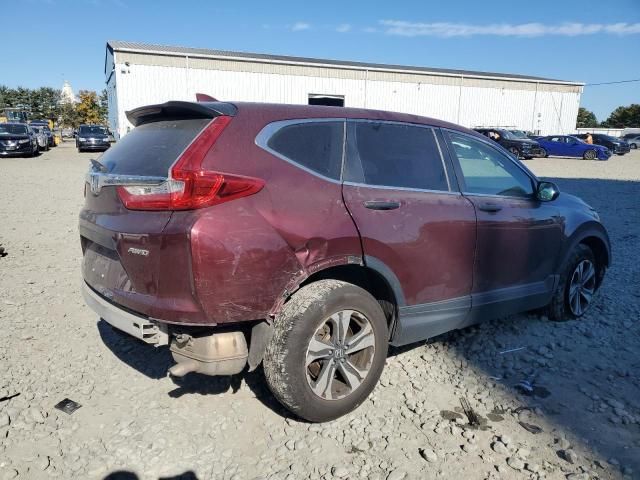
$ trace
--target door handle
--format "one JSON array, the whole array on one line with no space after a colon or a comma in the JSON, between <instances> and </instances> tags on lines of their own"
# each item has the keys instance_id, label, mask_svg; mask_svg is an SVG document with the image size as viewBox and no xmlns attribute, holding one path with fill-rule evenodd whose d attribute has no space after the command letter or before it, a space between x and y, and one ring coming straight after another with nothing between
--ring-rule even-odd
<instances>
[{"instance_id":1,"label":"door handle","mask_svg":"<svg viewBox=\"0 0 640 480\"><path fill-rule=\"evenodd\" d=\"M387 210L393 210L398 208L401 206L400 202L394 201L365 201L364 206L369 209L386 211Z\"/></svg>"},{"instance_id":2,"label":"door handle","mask_svg":"<svg viewBox=\"0 0 640 480\"><path fill-rule=\"evenodd\" d=\"M483 203L478 206L478 209L482 211L494 213L499 211L502 210L502 206L499 205L494 203Z\"/></svg>"}]
</instances>

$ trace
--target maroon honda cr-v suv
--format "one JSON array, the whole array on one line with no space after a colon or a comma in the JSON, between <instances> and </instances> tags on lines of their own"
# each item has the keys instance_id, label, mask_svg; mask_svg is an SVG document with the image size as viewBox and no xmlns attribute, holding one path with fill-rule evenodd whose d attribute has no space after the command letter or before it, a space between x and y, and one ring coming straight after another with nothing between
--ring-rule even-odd
<instances>
[{"instance_id":1,"label":"maroon honda cr-v suv","mask_svg":"<svg viewBox=\"0 0 640 480\"><path fill-rule=\"evenodd\" d=\"M150 344L168 345L176 362L169 372L178 377L193 371L209 375L231 375L263 364L266 380L274 395L295 414L312 421L331 420L356 408L374 388L383 368L389 345L403 345L493 318L545 306L552 320L582 317L610 264L610 243L596 212L578 198L560 192L553 183L541 181L499 145L470 130L437 120L405 114L334 107L178 101L140 108L127 114L135 128L93 164L85 183L85 205L80 216L85 301L108 324Z\"/></svg>"}]
</instances>

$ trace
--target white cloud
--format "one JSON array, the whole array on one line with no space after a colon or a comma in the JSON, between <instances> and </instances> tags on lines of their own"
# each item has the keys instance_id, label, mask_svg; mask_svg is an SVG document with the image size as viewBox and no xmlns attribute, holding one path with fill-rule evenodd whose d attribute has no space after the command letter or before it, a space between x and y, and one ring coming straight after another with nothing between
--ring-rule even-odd
<instances>
[{"instance_id":1,"label":"white cloud","mask_svg":"<svg viewBox=\"0 0 640 480\"><path fill-rule=\"evenodd\" d=\"M383 27L382 31L387 34L392 35L412 37L419 36L432 36L445 38L458 37L467 37L481 35L494 36L536 37L553 35L566 36L575 36L601 34L627 35L640 33L640 23L587 24L570 22L554 25L549 25L538 23L508 24L494 24L478 25L446 22L426 23L420 23L395 20L383 20L379 22Z\"/></svg>"},{"instance_id":2,"label":"white cloud","mask_svg":"<svg viewBox=\"0 0 640 480\"><path fill-rule=\"evenodd\" d=\"M311 28L311 24L304 22L297 22L291 26L291 30L295 32L297 31L301 31L308 30Z\"/></svg>"},{"instance_id":3,"label":"white cloud","mask_svg":"<svg viewBox=\"0 0 640 480\"><path fill-rule=\"evenodd\" d=\"M351 25L347 23L342 23L344 24L341 24L336 27L336 31L340 33L345 33L350 31L352 27L351 26Z\"/></svg>"}]
</instances>

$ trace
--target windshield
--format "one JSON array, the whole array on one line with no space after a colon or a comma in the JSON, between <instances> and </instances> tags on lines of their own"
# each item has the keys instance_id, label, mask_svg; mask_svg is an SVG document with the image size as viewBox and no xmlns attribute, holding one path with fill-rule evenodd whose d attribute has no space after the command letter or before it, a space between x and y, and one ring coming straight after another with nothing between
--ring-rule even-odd
<instances>
[{"instance_id":1,"label":"windshield","mask_svg":"<svg viewBox=\"0 0 640 480\"><path fill-rule=\"evenodd\" d=\"M6 124L0 124L0 134L27 134L28 132L26 125Z\"/></svg>"},{"instance_id":2,"label":"windshield","mask_svg":"<svg viewBox=\"0 0 640 480\"><path fill-rule=\"evenodd\" d=\"M621 139L617 138L607 135L602 134L598 136L602 139L614 142L619 142L620 140Z\"/></svg>"},{"instance_id":3,"label":"windshield","mask_svg":"<svg viewBox=\"0 0 640 480\"><path fill-rule=\"evenodd\" d=\"M517 138L514 134L509 131L505 130L498 130L498 133L503 137L510 140L517 139Z\"/></svg>"},{"instance_id":4,"label":"windshield","mask_svg":"<svg viewBox=\"0 0 640 480\"><path fill-rule=\"evenodd\" d=\"M88 135L95 134L104 135L105 131L104 127L96 126L81 126L79 130L80 135L81 134Z\"/></svg>"},{"instance_id":5,"label":"windshield","mask_svg":"<svg viewBox=\"0 0 640 480\"><path fill-rule=\"evenodd\" d=\"M514 131L510 131L510 132L514 137L524 139L529 139L524 131L516 130L512 130Z\"/></svg>"}]
</instances>

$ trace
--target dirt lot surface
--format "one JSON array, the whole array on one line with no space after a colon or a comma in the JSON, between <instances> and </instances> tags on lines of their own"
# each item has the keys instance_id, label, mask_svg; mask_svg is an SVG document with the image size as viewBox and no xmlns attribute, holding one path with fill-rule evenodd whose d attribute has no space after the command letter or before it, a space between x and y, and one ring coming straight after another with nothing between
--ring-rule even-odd
<instances>
[{"instance_id":1,"label":"dirt lot surface","mask_svg":"<svg viewBox=\"0 0 640 480\"><path fill-rule=\"evenodd\" d=\"M640 478L640 151L605 162L553 158L526 162L536 174L556 180L562 190L580 195L599 211L612 237L614 261L593 307L583 320L556 324L533 314L491 322L391 352L381 382L369 399L355 412L330 424L308 424L292 418L272 399L259 371L232 379L192 376L176 382L165 375L171 360L166 349L155 349L116 333L84 306L80 291L80 250L76 219L83 200L83 176L94 153L78 154L70 143L32 159L0 159L0 242L8 254L0 259L0 323L5 334L0 345L0 480L15 478L102 479L117 471L131 472L109 478L143 479L174 478L196 479L309 478L427 479L546 478L553 479ZM460 406L465 397L483 423L480 428L470 428ZM69 416L53 406L67 397L83 405ZM520 394L514 384L531 378L537 387L532 396Z\"/></svg>"}]
</instances>

